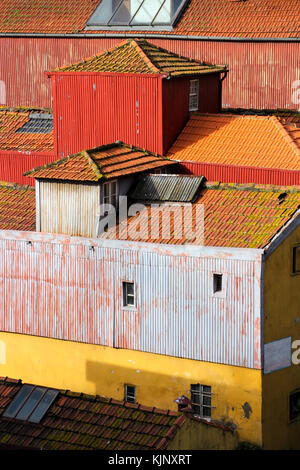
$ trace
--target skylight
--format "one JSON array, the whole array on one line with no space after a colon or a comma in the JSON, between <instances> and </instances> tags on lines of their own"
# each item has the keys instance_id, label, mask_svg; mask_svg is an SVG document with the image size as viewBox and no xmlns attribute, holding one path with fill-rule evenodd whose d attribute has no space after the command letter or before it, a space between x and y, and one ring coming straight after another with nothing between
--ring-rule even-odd
<instances>
[{"instance_id":1,"label":"skylight","mask_svg":"<svg viewBox=\"0 0 300 470\"><path fill-rule=\"evenodd\" d=\"M9 418L13 418L34 423L39 423L44 415L48 410L59 392L56 390L30 385L23 385L23 386L14 398L2 416Z\"/></svg>"},{"instance_id":2,"label":"skylight","mask_svg":"<svg viewBox=\"0 0 300 470\"><path fill-rule=\"evenodd\" d=\"M86 29L94 29L98 27L121 28L127 28L140 29L138 28L160 29L169 28L173 26L175 22L187 1L188 0L102 0L100 4L88 21Z\"/></svg>"},{"instance_id":3,"label":"skylight","mask_svg":"<svg viewBox=\"0 0 300 470\"><path fill-rule=\"evenodd\" d=\"M15 132L20 133L38 133L45 134L50 133L53 129L53 115L49 114L35 113L31 113L29 116L29 121L27 122L20 128Z\"/></svg>"}]
</instances>

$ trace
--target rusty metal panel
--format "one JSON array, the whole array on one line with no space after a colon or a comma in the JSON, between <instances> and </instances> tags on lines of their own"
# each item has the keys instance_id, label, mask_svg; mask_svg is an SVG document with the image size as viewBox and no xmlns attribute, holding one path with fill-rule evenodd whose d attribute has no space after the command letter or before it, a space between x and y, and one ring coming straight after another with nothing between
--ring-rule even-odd
<instances>
[{"instance_id":1,"label":"rusty metal panel","mask_svg":"<svg viewBox=\"0 0 300 470\"><path fill-rule=\"evenodd\" d=\"M218 64L227 64L230 71L223 85L222 101L224 107L267 108L300 108L293 101L292 83L300 79L300 68L299 43L295 42L259 42L251 41L237 42L231 41L198 40L153 38L149 37L149 41L159 46L181 55ZM0 73L0 84L4 91L1 95L3 99L2 103L11 106L31 106L52 107L52 93L50 80L45 77L44 72L94 55L116 45L125 39L123 35L119 37L68 38L0 37L0 61L2 65Z\"/></svg>"},{"instance_id":2,"label":"rusty metal panel","mask_svg":"<svg viewBox=\"0 0 300 470\"><path fill-rule=\"evenodd\" d=\"M0 231L0 330L89 343L132 349L185 358L261 369L261 250L140 244L123 241L108 241L40 233ZM135 283L136 307L124 308L122 304L122 285L124 281ZM224 291L218 295L213 293L213 273L224 273Z\"/></svg>"},{"instance_id":3,"label":"rusty metal panel","mask_svg":"<svg viewBox=\"0 0 300 470\"><path fill-rule=\"evenodd\" d=\"M41 224L41 231L45 232L70 234L74 236L82 236L91 237L95 236L96 217L99 212L100 198L100 185L86 184L74 184L62 182L49 182L41 181L39 184L39 201Z\"/></svg>"},{"instance_id":4,"label":"rusty metal panel","mask_svg":"<svg viewBox=\"0 0 300 470\"><path fill-rule=\"evenodd\" d=\"M14 151L16 152L10 152L0 151L0 181L4 181L21 184L22 185L30 185L34 186L34 179L23 175L23 173L32 169L33 168L47 164L57 159L55 154L38 153L24 152L25 153Z\"/></svg>"},{"instance_id":5,"label":"rusty metal panel","mask_svg":"<svg viewBox=\"0 0 300 470\"><path fill-rule=\"evenodd\" d=\"M160 95L161 77L125 74L121 75L111 74L101 74L81 73L79 74L61 74L54 77L55 83L55 94L58 155L62 157L87 149L120 140L131 145L146 149L155 153L163 154L162 141L162 124Z\"/></svg>"},{"instance_id":6,"label":"rusty metal panel","mask_svg":"<svg viewBox=\"0 0 300 470\"><path fill-rule=\"evenodd\" d=\"M275 169L237 166L221 164L190 162L180 162L180 168L183 173L195 175L204 175L208 181L214 181L242 183L272 184L277 185L285 185L289 186L296 185L300 185L300 172L297 170L283 170Z\"/></svg>"}]
</instances>

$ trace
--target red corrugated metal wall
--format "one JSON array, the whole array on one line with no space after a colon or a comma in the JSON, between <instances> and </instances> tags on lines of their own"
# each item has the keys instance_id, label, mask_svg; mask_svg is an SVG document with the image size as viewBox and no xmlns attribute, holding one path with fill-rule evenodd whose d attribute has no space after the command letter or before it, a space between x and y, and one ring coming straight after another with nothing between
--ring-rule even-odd
<instances>
[{"instance_id":1,"label":"red corrugated metal wall","mask_svg":"<svg viewBox=\"0 0 300 470\"><path fill-rule=\"evenodd\" d=\"M0 181L3 181L21 184L24 185L34 185L35 182L34 179L23 175L23 173L35 167L41 166L48 163L52 162L58 158L54 155L56 154L32 153L8 152L0 151Z\"/></svg>"},{"instance_id":2,"label":"red corrugated metal wall","mask_svg":"<svg viewBox=\"0 0 300 470\"><path fill-rule=\"evenodd\" d=\"M277 185L300 185L300 172L295 170L284 170L264 168L248 167L237 166L207 163L196 163L180 162L180 168L183 173L198 175L204 175L208 181L231 182L242 183L272 184Z\"/></svg>"},{"instance_id":3,"label":"red corrugated metal wall","mask_svg":"<svg viewBox=\"0 0 300 470\"><path fill-rule=\"evenodd\" d=\"M185 56L221 64L228 64L230 72L223 84L223 106L254 108L300 108L292 100L293 91L292 85L295 80L300 80L300 64L299 43L268 42L243 42L209 41L170 39L149 39L155 44ZM1 37L0 42L0 81L4 82L6 90L6 102L1 104L6 104L10 106L51 106L51 87L50 80L45 79L44 72L95 54L119 43L125 38L17 38Z\"/></svg>"},{"instance_id":4,"label":"red corrugated metal wall","mask_svg":"<svg viewBox=\"0 0 300 470\"><path fill-rule=\"evenodd\" d=\"M113 74L66 74L54 75L55 87L56 117L58 153L60 158L80 151L120 140L131 145L137 146L159 154L163 154L162 135L162 114L161 77L149 75L145 76L128 74L119 75Z\"/></svg>"}]
</instances>

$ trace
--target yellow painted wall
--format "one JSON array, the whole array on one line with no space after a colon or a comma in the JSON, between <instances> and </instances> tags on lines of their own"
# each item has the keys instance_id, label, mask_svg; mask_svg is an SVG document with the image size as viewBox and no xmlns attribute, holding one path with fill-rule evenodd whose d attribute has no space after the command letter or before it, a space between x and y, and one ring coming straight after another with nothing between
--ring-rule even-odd
<instances>
[{"instance_id":1,"label":"yellow painted wall","mask_svg":"<svg viewBox=\"0 0 300 470\"><path fill-rule=\"evenodd\" d=\"M266 259L264 271L264 344L291 336L292 340L300 340L300 275L291 275L292 255L292 248L295 243L300 243L300 226ZM263 375L263 439L264 447L268 449L300 449L300 420L289 424L289 396L290 392L300 387L300 364Z\"/></svg>"},{"instance_id":2,"label":"yellow painted wall","mask_svg":"<svg viewBox=\"0 0 300 470\"><path fill-rule=\"evenodd\" d=\"M178 410L174 400L182 394L189 396L190 384L199 383L212 386L212 419L236 423L240 439L260 444L262 439L261 426L261 371L237 367L185 359L121 349L115 349L101 346L9 333L0 332L0 351L2 355L0 359L0 375L20 379L30 383L91 394L105 395L120 400L124 399L124 384L136 385L137 402L149 406L154 406L164 409Z\"/></svg>"}]
</instances>

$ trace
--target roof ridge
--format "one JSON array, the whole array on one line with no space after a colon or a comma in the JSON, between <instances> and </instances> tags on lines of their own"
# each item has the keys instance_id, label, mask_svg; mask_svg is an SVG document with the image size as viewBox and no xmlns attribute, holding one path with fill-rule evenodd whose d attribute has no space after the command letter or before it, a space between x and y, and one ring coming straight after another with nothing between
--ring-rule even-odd
<instances>
[{"instance_id":1,"label":"roof ridge","mask_svg":"<svg viewBox=\"0 0 300 470\"><path fill-rule=\"evenodd\" d=\"M94 172L98 180L102 178L103 176L101 172L100 173L101 164L98 165L89 154L88 151L85 150L81 152L82 156L84 156L87 160L89 164Z\"/></svg>"},{"instance_id":2,"label":"roof ridge","mask_svg":"<svg viewBox=\"0 0 300 470\"><path fill-rule=\"evenodd\" d=\"M154 69L153 71L158 73L162 73L160 69L159 70L147 55L140 44L143 41L138 41L135 39L129 42L131 42L131 45L134 44L134 46L138 52L141 57L150 69ZM148 43L145 39L144 42Z\"/></svg>"},{"instance_id":3,"label":"roof ridge","mask_svg":"<svg viewBox=\"0 0 300 470\"><path fill-rule=\"evenodd\" d=\"M270 120L275 124L278 129L282 134L284 138L291 146L299 158L300 156L300 146L292 137L290 133L286 128L284 124L282 123L280 118L277 116L271 115L273 116L269 116Z\"/></svg>"}]
</instances>

